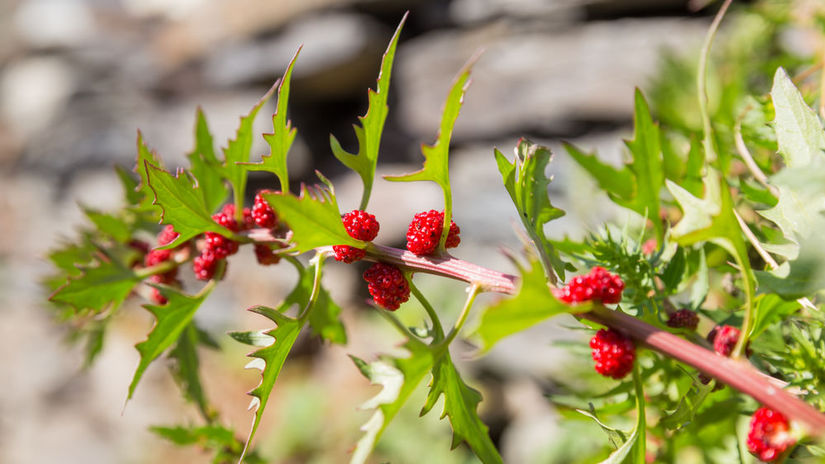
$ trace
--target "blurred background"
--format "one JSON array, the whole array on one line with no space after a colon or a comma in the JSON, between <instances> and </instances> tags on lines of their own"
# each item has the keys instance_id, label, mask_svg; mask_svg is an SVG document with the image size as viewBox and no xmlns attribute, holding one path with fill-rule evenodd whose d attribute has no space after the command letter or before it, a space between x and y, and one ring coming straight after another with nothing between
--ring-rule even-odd
<instances>
[{"instance_id":1,"label":"blurred background","mask_svg":"<svg viewBox=\"0 0 825 464\"><path fill-rule=\"evenodd\" d=\"M314 180L313 169L321 170L334 181L343 211L356 207L361 183L330 155L328 134L332 133L350 150L356 149L351 124L366 111L367 87L374 87L382 52L406 9L411 12L401 36L390 91L390 111L382 143L379 174L404 173L421 166L420 144L434 141L442 103L455 73L478 49L483 49L454 134L451 168L457 221L463 230L458 257L507 272L514 269L498 250L520 247L512 226L515 216L491 155L494 146L509 155L520 136L550 145L556 152L550 198L569 214L547 228L551 237L580 236L606 219L616 219L591 182L557 147L566 139L616 162L622 158L621 138L631 134L634 85L662 93L663 57L693 63L714 9L682 0L176 0L1 0L0 9L0 463L89 463L209 462L211 456L194 449L178 449L149 432L147 426L197 423L195 409L181 400L162 358L150 367L135 396L122 413L128 384L139 357L133 345L145 338L153 318L134 301L116 318L97 363L83 370L83 347L67 343L66 329L55 322L39 282L50 270L45 253L84 221L79 204L110 211L121 205L121 189L113 165L134 166L136 128L170 166L183 165L191 148L196 107L202 107L221 148L240 119L283 72L291 56L303 44L294 75L289 115L299 132L289 160L294 183ZM256 443L270 462L331 463L345 462L370 412L358 412L357 406L377 392L352 365L348 352L371 361L380 352L397 352L398 337L366 305L360 267L331 264L324 282L343 307L349 345L328 347L309 337L299 341L275 388ZM580 332L560 329L572 320L559 319L503 342L487 357L471 361L471 347L454 352L470 382L484 394L481 412L508 463L568 462L599 449L607 440L599 428L588 423L562 430L546 395L571 382L569 374L588 354ZM232 258L227 279L197 315L200 324L216 335L223 350L203 352L204 384L223 421L244 436L251 419L246 392L258 383L258 373L244 370L246 348L223 335L228 330L264 329L266 322L242 309L255 304L276 304L296 279L287 267L259 269L250 250ZM416 418L424 397L423 388L385 434L373 462L418 463L474 462L462 448L449 453L449 425L432 413L423 420ZM439 207L440 193L432 186L378 182L370 206L381 222L380 242L401 247L408 220L417 211ZM421 276L421 285L450 322L460 308L461 285ZM814 52L804 31L788 30L780 44L804 57ZM255 133L271 132L272 101L258 116ZM274 177L252 176L249 192L275 185ZM262 138L257 136L252 159L269 152ZM562 349L551 341L567 339L584 350ZM670 83L693 92L691 80Z\"/></svg>"}]
</instances>

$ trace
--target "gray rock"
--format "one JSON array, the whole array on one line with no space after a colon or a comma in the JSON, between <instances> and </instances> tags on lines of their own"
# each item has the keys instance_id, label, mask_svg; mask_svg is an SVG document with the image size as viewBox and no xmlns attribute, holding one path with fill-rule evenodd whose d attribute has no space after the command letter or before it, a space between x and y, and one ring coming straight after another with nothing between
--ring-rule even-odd
<instances>
[{"instance_id":1,"label":"gray rock","mask_svg":"<svg viewBox=\"0 0 825 464\"><path fill-rule=\"evenodd\" d=\"M396 86L405 97L400 102L400 116L404 125L414 134L432 136L439 119L440 110L454 76L470 56L479 49L487 49L472 71L474 80L465 98L465 103L454 134L458 139L479 138L489 139L492 135L532 129L547 133L563 133L569 121L630 119L633 106L633 87L645 83L655 70L661 48L687 50L699 43L706 29L705 20L653 19L638 19L588 23L563 30L519 30L517 24L501 22L467 31L447 31L428 34L406 43L399 54Z\"/></svg>"}]
</instances>

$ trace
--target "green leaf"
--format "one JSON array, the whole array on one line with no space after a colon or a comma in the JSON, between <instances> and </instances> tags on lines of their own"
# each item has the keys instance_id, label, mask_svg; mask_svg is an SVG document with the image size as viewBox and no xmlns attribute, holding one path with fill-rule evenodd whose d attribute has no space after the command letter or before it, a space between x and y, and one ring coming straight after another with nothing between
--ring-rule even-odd
<instances>
[{"instance_id":1,"label":"green leaf","mask_svg":"<svg viewBox=\"0 0 825 464\"><path fill-rule=\"evenodd\" d=\"M591 309L592 304L568 305L558 300L553 296L541 266L537 260L532 260L530 264L530 269L526 269L517 263L521 277L519 290L515 297L502 300L485 309L480 318L480 324L475 330L475 334L480 338L482 350L487 351L501 339L526 329L555 315L562 313L585 312Z\"/></svg>"},{"instance_id":2,"label":"green leaf","mask_svg":"<svg viewBox=\"0 0 825 464\"><path fill-rule=\"evenodd\" d=\"M371 417L360 429L366 434L359 440L349 464L364 464L386 428L433 366L434 360L431 352L427 346L416 340L408 340L403 347L411 354L406 358L386 358L372 363L368 363L354 356L350 356L363 375L375 385L382 385L382 390L377 395L361 405L361 409L377 409Z\"/></svg>"},{"instance_id":3,"label":"green leaf","mask_svg":"<svg viewBox=\"0 0 825 464\"><path fill-rule=\"evenodd\" d=\"M784 70L780 66L775 73L771 95L775 110L775 119L774 123L779 150L784 157L787 166L791 168L805 166L809 166L813 163L820 164L824 161L822 152L825 148L825 134L821 123L815 112L806 104L802 96Z\"/></svg>"},{"instance_id":4,"label":"green leaf","mask_svg":"<svg viewBox=\"0 0 825 464\"><path fill-rule=\"evenodd\" d=\"M245 449L249 447L253 440L271 392L280 373L287 356L291 350L306 320L297 320L280 313L292 304L285 301L278 310L262 306L253 307L248 310L265 316L276 324L275 328L264 333L275 341L270 344L247 355L254 359L248 363L246 367L259 369L261 373L261 381L258 386L247 393L253 397L249 410L254 410L253 423L248 436Z\"/></svg>"},{"instance_id":5,"label":"green leaf","mask_svg":"<svg viewBox=\"0 0 825 464\"><path fill-rule=\"evenodd\" d=\"M199 359L197 348L199 341L199 334L194 322L190 322L180 335L175 346L169 353L169 357L175 360L171 370L186 399L194 403L199 409L204 418L209 422L215 413L211 411L202 386L199 373Z\"/></svg>"},{"instance_id":6,"label":"green leaf","mask_svg":"<svg viewBox=\"0 0 825 464\"><path fill-rule=\"evenodd\" d=\"M777 187L779 192L775 206L767 210L758 211L759 214L775 223L780 228L786 239L798 243L802 240L817 234L825 227L825 201L822 200L825 195L825 185L822 181L825 177L825 166L817 166L813 164L805 167L785 168L771 178L771 182Z\"/></svg>"},{"instance_id":7,"label":"green leaf","mask_svg":"<svg viewBox=\"0 0 825 464\"><path fill-rule=\"evenodd\" d=\"M83 272L75 277L69 278L68 282L56 290L49 299L55 302L68 304L79 310L90 309L97 314L110 306L112 310L119 307L137 284L142 280L133 270L114 260L102 259L94 262L92 266L77 266Z\"/></svg>"},{"instance_id":8,"label":"green leaf","mask_svg":"<svg viewBox=\"0 0 825 464\"><path fill-rule=\"evenodd\" d=\"M115 240L121 243L124 243L131 239L132 233L131 227L122 219L109 214L99 212L92 209L84 207L83 210L86 215L97 228L98 231L110 236Z\"/></svg>"},{"instance_id":9,"label":"green leaf","mask_svg":"<svg viewBox=\"0 0 825 464\"><path fill-rule=\"evenodd\" d=\"M332 299L327 290L319 285L317 297L309 311L308 316L310 327L314 333L333 343L345 344L347 340L345 328L339 318L341 308ZM295 287L285 299L282 305L283 309L295 304L300 308L305 308L309 305L314 285L315 276L311 269L307 269L298 261L294 259L287 259L295 267L299 275L299 280Z\"/></svg>"},{"instance_id":10,"label":"green leaf","mask_svg":"<svg viewBox=\"0 0 825 464\"><path fill-rule=\"evenodd\" d=\"M270 147L270 154L262 156L261 163L250 163L245 165L248 170L264 170L274 173L279 179L282 191L289 192L289 181L287 163L288 152L296 136L296 129L292 127L291 121L287 120L287 109L290 91L291 77L295 63L301 51L300 46L290 61L282 78L278 84L277 97L277 108L272 118L273 124L273 133L262 135Z\"/></svg>"},{"instance_id":11,"label":"green leaf","mask_svg":"<svg viewBox=\"0 0 825 464\"><path fill-rule=\"evenodd\" d=\"M137 156L135 170L138 174L140 178L140 182L137 188L137 194L140 199L138 205L140 210L154 210L153 201L154 196L149 185L148 173L145 168L146 162L158 166L163 167L162 162L155 152L150 150L144 141L142 133L138 130L137 139Z\"/></svg>"},{"instance_id":12,"label":"green leaf","mask_svg":"<svg viewBox=\"0 0 825 464\"><path fill-rule=\"evenodd\" d=\"M545 147L537 145L525 139L520 139L512 164L498 149L493 152L506 189L514 203L524 226L542 258L542 263L548 276L552 274L551 267L563 281L566 264L560 257L557 250L544 234L544 224L565 215L564 211L553 206L548 196L548 186L551 179L546 176L545 171L552 158L552 153Z\"/></svg>"},{"instance_id":13,"label":"green leaf","mask_svg":"<svg viewBox=\"0 0 825 464\"><path fill-rule=\"evenodd\" d=\"M277 84L276 82L252 108L248 114L240 118L240 123L234 139L229 140L227 147L223 149L225 159L222 168L223 176L232 184L237 219L241 218L247 179L247 167L240 164L249 162L253 135L252 128L256 115L263 106L271 97L275 91Z\"/></svg>"},{"instance_id":14,"label":"green leaf","mask_svg":"<svg viewBox=\"0 0 825 464\"><path fill-rule=\"evenodd\" d=\"M638 363L634 368L633 376L636 389L636 410L637 419L633 430L625 443L611 454L608 458L601 462L601 464L621 464L627 462L638 464L646 464L645 447L646 434L645 407L645 401L641 379L638 372Z\"/></svg>"},{"instance_id":15,"label":"green leaf","mask_svg":"<svg viewBox=\"0 0 825 464\"><path fill-rule=\"evenodd\" d=\"M181 172L174 176L152 164L147 162L146 169L150 185L155 195L155 204L160 205L163 211L162 222L174 225L176 231L179 235L175 240L162 248L173 248L195 236L207 231L215 232L228 237L232 237L234 233L213 221L210 212L207 208L203 197L193 185L191 180L185 173Z\"/></svg>"},{"instance_id":16,"label":"green leaf","mask_svg":"<svg viewBox=\"0 0 825 464\"><path fill-rule=\"evenodd\" d=\"M334 245L348 245L363 249L368 243L350 237L343 225L335 196L333 191L320 186L310 187L302 186L300 198L286 192L280 192L264 194L264 198L278 214L281 219L288 224L293 233L292 239L295 250L301 253L306 252L318 247Z\"/></svg>"},{"instance_id":17,"label":"green leaf","mask_svg":"<svg viewBox=\"0 0 825 464\"><path fill-rule=\"evenodd\" d=\"M202 197L207 211L213 212L224 203L228 194L228 189L224 183L219 162L215 156L213 138L208 127L206 119L202 109L198 108L196 115L195 136L195 148L186 156L189 160L192 175L197 182L198 191Z\"/></svg>"},{"instance_id":18,"label":"green leaf","mask_svg":"<svg viewBox=\"0 0 825 464\"><path fill-rule=\"evenodd\" d=\"M363 185L363 194L359 209L366 211L372 188L383 129L388 112L387 100L389 91L390 79L397 43L408 13L404 14L384 54L375 91L369 89L368 94L369 105L366 115L359 117L360 125L353 125L359 147L358 153L352 154L344 150L334 135L330 134L330 145L334 156L346 166L360 175Z\"/></svg>"},{"instance_id":19,"label":"green leaf","mask_svg":"<svg viewBox=\"0 0 825 464\"><path fill-rule=\"evenodd\" d=\"M787 301L775 294L767 294L765 295L760 295L755 299L754 322L751 338L755 338L773 324L784 319L798 310L802 306L796 301Z\"/></svg>"},{"instance_id":20,"label":"green leaf","mask_svg":"<svg viewBox=\"0 0 825 464\"><path fill-rule=\"evenodd\" d=\"M477 408L482 398L480 393L466 384L461 378L448 353L437 360L433 370L433 377L432 386L426 402L422 410L421 415L427 414L434 406L442 394L444 395L444 406L441 418L445 416L449 418L453 430L452 449L456 448L462 441L467 443L476 455L484 464L497 463L504 463L489 435L488 427L482 422L477 413Z\"/></svg>"},{"instance_id":21,"label":"green leaf","mask_svg":"<svg viewBox=\"0 0 825 464\"><path fill-rule=\"evenodd\" d=\"M143 196L138 190L140 178L136 179L135 178L132 173L123 167L118 165L115 168L116 173L121 182L124 192L124 196L128 205L138 205ZM136 165L136 170L138 169Z\"/></svg>"},{"instance_id":22,"label":"green leaf","mask_svg":"<svg viewBox=\"0 0 825 464\"><path fill-rule=\"evenodd\" d=\"M214 452L215 456L212 462L216 464L223 464L237 461L243 449L243 443L236 438L233 431L221 425L211 424L205 426L195 427L191 426L163 427L156 426L150 427L150 431L165 439L179 446L196 445ZM250 453L242 461L248 464L265 464L264 460L255 453Z\"/></svg>"},{"instance_id":23,"label":"green leaf","mask_svg":"<svg viewBox=\"0 0 825 464\"><path fill-rule=\"evenodd\" d=\"M686 394L682 396L675 410L671 413L666 415L660 420L659 424L669 430L678 430L685 426L694 420L699 408L707 397L708 394L713 390L714 386L710 385L705 385L694 379L691 384L690 389Z\"/></svg>"},{"instance_id":24,"label":"green leaf","mask_svg":"<svg viewBox=\"0 0 825 464\"><path fill-rule=\"evenodd\" d=\"M568 152L579 165L591 174L614 202L651 220L654 226L658 242L661 244L665 230L659 216L659 193L665 180L660 142L660 131L658 125L653 122L648 105L639 89L635 91L634 132L633 140L625 141L632 157L631 162L618 169L600 162L592 155L587 155L571 145L564 145Z\"/></svg>"},{"instance_id":25,"label":"green leaf","mask_svg":"<svg viewBox=\"0 0 825 464\"><path fill-rule=\"evenodd\" d=\"M825 288L825 269L822 264L822 254L815 251L807 251L803 248L796 260L782 263L776 269L769 271L754 271L757 280L760 293L774 293L788 300L793 300L811 295Z\"/></svg>"},{"instance_id":26,"label":"green leaf","mask_svg":"<svg viewBox=\"0 0 825 464\"><path fill-rule=\"evenodd\" d=\"M444 213L444 223L438 249L443 252L452 218L452 202L448 168L450 139L466 92L470 82L470 72L479 55L474 55L465 65L459 73L452 86L444 105L440 127L436 142L432 145L422 145L422 153L425 159L422 169L409 174L394 176L383 176L387 181L432 181L439 185L443 191L445 204Z\"/></svg>"},{"instance_id":27,"label":"green leaf","mask_svg":"<svg viewBox=\"0 0 825 464\"><path fill-rule=\"evenodd\" d=\"M210 282L198 295L190 296L182 293L170 287L162 286L155 287L169 300L165 305L157 305L147 304L143 306L155 316L156 322L146 340L135 346L140 354L140 361L130 384L127 399L131 399L136 387L148 365L179 340L180 336L190 323L196 312L214 286L214 282Z\"/></svg>"}]
</instances>

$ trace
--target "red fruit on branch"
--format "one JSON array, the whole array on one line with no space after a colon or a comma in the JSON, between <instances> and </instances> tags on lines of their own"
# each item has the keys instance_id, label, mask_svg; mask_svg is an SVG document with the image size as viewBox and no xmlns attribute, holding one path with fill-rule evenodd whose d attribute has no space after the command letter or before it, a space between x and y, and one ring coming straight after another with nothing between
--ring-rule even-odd
<instances>
[{"instance_id":1,"label":"red fruit on branch","mask_svg":"<svg viewBox=\"0 0 825 464\"><path fill-rule=\"evenodd\" d=\"M173 225L166 225L158 235L157 240L159 246L164 246L169 244L173 242L179 235L175 230Z\"/></svg>"},{"instance_id":2,"label":"red fruit on branch","mask_svg":"<svg viewBox=\"0 0 825 464\"><path fill-rule=\"evenodd\" d=\"M740 336L740 330L730 325L715 326L707 336L708 341L712 342L715 352L723 356L729 357L733 350Z\"/></svg>"},{"instance_id":3,"label":"red fruit on branch","mask_svg":"<svg viewBox=\"0 0 825 464\"><path fill-rule=\"evenodd\" d=\"M630 339L621 333L613 329L600 329L593 337L590 341L590 346L592 350L592 357L595 362L595 369L599 374L616 379L620 379L624 377L632 370L635 357L635 346Z\"/></svg>"},{"instance_id":4,"label":"red fruit on branch","mask_svg":"<svg viewBox=\"0 0 825 464\"><path fill-rule=\"evenodd\" d=\"M667 322L667 326L674 328L684 328L695 332L699 322L699 318L697 314L689 309L683 308L671 314Z\"/></svg>"},{"instance_id":5,"label":"red fruit on branch","mask_svg":"<svg viewBox=\"0 0 825 464\"><path fill-rule=\"evenodd\" d=\"M277 217L274 211L262 196L265 193L275 193L270 190L260 190L254 200L254 204L251 211L253 222L260 227L269 229L273 228L278 224Z\"/></svg>"},{"instance_id":6,"label":"red fruit on branch","mask_svg":"<svg viewBox=\"0 0 825 464\"><path fill-rule=\"evenodd\" d=\"M624 284L619 276L611 273L601 267L595 266L587 275L574 277L567 286L554 290L554 295L560 300L569 304L574 304L592 300L600 301L607 304L614 304L620 302Z\"/></svg>"},{"instance_id":7,"label":"red fruit on branch","mask_svg":"<svg viewBox=\"0 0 825 464\"><path fill-rule=\"evenodd\" d=\"M772 462L797 441L791 434L789 420L781 413L766 407L761 407L755 411L751 419L749 431L747 438L747 444L749 451L763 461Z\"/></svg>"},{"instance_id":8,"label":"red fruit on branch","mask_svg":"<svg viewBox=\"0 0 825 464\"><path fill-rule=\"evenodd\" d=\"M432 254L436 249L440 240L443 229L444 213L436 210L432 210L416 214L409 226L407 234L407 249L413 253L420 256ZM460 242L460 228L451 220L448 236L445 245L446 248L453 248L458 246Z\"/></svg>"},{"instance_id":9,"label":"red fruit on branch","mask_svg":"<svg viewBox=\"0 0 825 464\"><path fill-rule=\"evenodd\" d=\"M218 264L221 258L220 258L211 250L208 249L203 251L200 255L194 258L193 263L193 270L197 279L205 281L211 279L214 275Z\"/></svg>"},{"instance_id":10,"label":"red fruit on branch","mask_svg":"<svg viewBox=\"0 0 825 464\"><path fill-rule=\"evenodd\" d=\"M258 263L262 265L271 265L278 264L280 260L280 255L275 252L269 245L263 244L255 244L254 250Z\"/></svg>"},{"instance_id":11,"label":"red fruit on branch","mask_svg":"<svg viewBox=\"0 0 825 464\"><path fill-rule=\"evenodd\" d=\"M365 212L360 210L354 210L342 216L342 221L346 231L353 238L364 241L373 241L379 232L379 224L374 215ZM333 247L335 260L351 263L362 259L365 255L365 251L358 248L346 245L337 245Z\"/></svg>"},{"instance_id":12,"label":"red fruit on branch","mask_svg":"<svg viewBox=\"0 0 825 464\"><path fill-rule=\"evenodd\" d=\"M363 273L363 277L368 284L368 289L376 304L392 311L396 310L400 305L408 300L410 295L410 288L408 283L401 270L394 266L382 263L375 263Z\"/></svg>"}]
</instances>

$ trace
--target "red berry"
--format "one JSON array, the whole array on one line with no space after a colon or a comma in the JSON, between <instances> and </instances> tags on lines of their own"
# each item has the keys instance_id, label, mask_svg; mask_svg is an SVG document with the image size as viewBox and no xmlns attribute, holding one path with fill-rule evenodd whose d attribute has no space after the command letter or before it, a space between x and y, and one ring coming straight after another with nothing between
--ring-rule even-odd
<instances>
[{"instance_id":1,"label":"red berry","mask_svg":"<svg viewBox=\"0 0 825 464\"><path fill-rule=\"evenodd\" d=\"M152 301L159 305L164 305L169 301L161 293L158 289L154 287L150 287L150 297ZM167 280L163 275L159 274L150 276L149 281L155 283L162 283L166 284L170 283L175 279Z\"/></svg>"},{"instance_id":2,"label":"red berry","mask_svg":"<svg viewBox=\"0 0 825 464\"><path fill-rule=\"evenodd\" d=\"M732 326L724 325L724 326L715 326L708 335L707 339L712 342L715 352L726 357L730 356L740 336L740 330Z\"/></svg>"},{"instance_id":3,"label":"red berry","mask_svg":"<svg viewBox=\"0 0 825 464\"><path fill-rule=\"evenodd\" d=\"M635 357L635 346L631 340L619 332L613 329L603 329L598 331L590 341L590 346L592 350L592 357L595 362L595 370L602 375L616 379L620 379L624 377L632 370Z\"/></svg>"},{"instance_id":4,"label":"red berry","mask_svg":"<svg viewBox=\"0 0 825 464\"><path fill-rule=\"evenodd\" d=\"M747 439L747 444L749 451L763 461L771 463L797 441L789 432L790 427L788 419L781 413L766 407L760 407L753 415L750 422L750 427Z\"/></svg>"},{"instance_id":5,"label":"red berry","mask_svg":"<svg viewBox=\"0 0 825 464\"><path fill-rule=\"evenodd\" d=\"M159 246L164 246L169 244L173 242L179 235L174 229L174 225L166 225L162 231L158 234L157 241Z\"/></svg>"},{"instance_id":6,"label":"red berry","mask_svg":"<svg viewBox=\"0 0 825 464\"><path fill-rule=\"evenodd\" d=\"M699 322L699 318L697 314L689 309L683 308L670 315L667 324L669 327L676 328L684 328L695 332Z\"/></svg>"},{"instance_id":7,"label":"red berry","mask_svg":"<svg viewBox=\"0 0 825 464\"><path fill-rule=\"evenodd\" d=\"M246 206L243 210L243 217L242 230L248 230L254 228L256 224L252 215L251 209Z\"/></svg>"},{"instance_id":8,"label":"red berry","mask_svg":"<svg viewBox=\"0 0 825 464\"><path fill-rule=\"evenodd\" d=\"M267 193L275 193L270 190L262 190L256 195L251 213L253 220L259 227L272 229L277 225L277 216L274 211L263 197L262 194Z\"/></svg>"},{"instance_id":9,"label":"red berry","mask_svg":"<svg viewBox=\"0 0 825 464\"><path fill-rule=\"evenodd\" d=\"M217 223L222 226L234 232L240 231L240 227L235 218L234 217L235 212L235 208L233 204L227 204L222 208L221 212L216 214L212 215L212 219Z\"/></svg>"},{"instance_id":10,"label":"red berry","mask_svg":"<svg viewBox=\"0 0 825 464\"><path fill-rule=\"evenodd\" d=\"M620 302L624 284L620 277L607 271L603 267L595 266L587 275L575 277L564 287L554 291L554 295L560 300L569 304L574 304L592 300L596 300L608 304L614 304Z\"/></svg>"},{"instance_id":11,"label":"red berry","mask_svg":"<svg viewBox=\"0 0 825 464\"><path fill-rule=\"evenodd\" d=\"M435 251L439 242L443 228L444 214L445 213L433 210L416 214L409 226L407 234L407 249L417 255L429 255ZM447 248L453 248L458 246L460 242L460 229L452 220L445 246Z\"/></svg>"},{"instance_id":12,"label":"red berry","mask_svg":"<svg viewBox=\"0 0 825 464\"><path fill-rule=\"evenodd\" d=\"M193 268L195 276L198 280L208 280L213 277L220 259L213 251L206 249L200 255L194 258L193 263Z\"/></svg>"},{"instance_id":13,"label":"red berry","mask_svg":"<svg viewBox=\"0 0 825 464\"><path fill-rule=\"evenodd\" d=\"M371 241L377 236L379 229L379 224L374 215L365 212L360 210L354 210L342 216L343 224L348 234L353 238L364 241ZM351 263L362 259L365 255L365 251L358 248L346 245L337 245L333 247L335 260Z\"/></svg>"},{"instance_id":14,"label":"red berry","mask_svg":"<svg viewBox=\"0 0 825 464\"><path fill-rule=\"evenodd\" d=\"M210 250L220 259L222 259L237 252L239 246L238 242L233 241L219 234L211 232L205 232L205 236L207 247Z\"/></svg>"},{"instance_id":15,"label":"red berry","mask_svg":"<svg viewBox=\"0 0 825 464\"><path fill-rule=\"evenodd\" d=\"M255 252L258 263L264 265L269 265L278 264L280 260L280 255L276 253L276 251L269 246L265 244L255 244Z\"/></svg>"},{"instance_id":16,"label":"red berry","mask_svg":"<svg viewBox=\"0 0 825 464\"><path fill-rule=\"evenodd\" d=\"M171 251L167 249L154 249L145 255L144 260L144 265L147 267L156 265L166 261L170 259L171 255Z\"/></svg>"},{"instance_id":17,"label":"red berry","mask_svg":"<svg viewBox=\"0 0 825 464\"><path fill-rule=\"evenodd\" d=\"M400 305L409 299L410 291L410 287L401 270L394 266L382 263L375 263L363 273L363 277L368 283L368 289L373 298L375 303L389 310L396 310Z\"/></svg>"}]
</instances>

